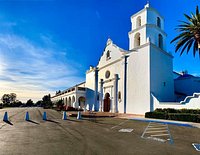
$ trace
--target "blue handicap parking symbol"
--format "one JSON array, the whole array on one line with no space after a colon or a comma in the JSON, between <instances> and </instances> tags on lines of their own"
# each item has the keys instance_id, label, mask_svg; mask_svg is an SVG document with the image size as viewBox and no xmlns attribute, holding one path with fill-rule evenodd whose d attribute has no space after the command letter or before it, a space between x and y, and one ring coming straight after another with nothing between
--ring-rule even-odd
<instances>
[{"instance_id":1,"label":"blue handicap parking symbol","mask_svg":"<svg viewBox=\"0 0 200 155\"><path fill-rule=\"evenodd\" d=\"M200 151L200 144L194 143L192 144L197 151Z\"/></svg>"}]
</instances>

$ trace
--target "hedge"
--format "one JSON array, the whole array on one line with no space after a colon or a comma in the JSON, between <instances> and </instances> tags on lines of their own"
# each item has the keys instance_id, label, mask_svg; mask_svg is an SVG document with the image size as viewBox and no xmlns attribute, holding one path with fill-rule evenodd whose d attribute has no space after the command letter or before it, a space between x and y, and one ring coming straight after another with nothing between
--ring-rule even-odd
<instances>
[{"instance_id":1,"label":"hedge","mask_svg":"<svg viewBox=\"0 0 200 155\"><path fill-rule=\"evenodd\" d=\"M181 113L169 113L168 116L168 120L172 120L185 121L193 122L200 123L200 114L195 114Z\"/></svg>"},{"instance_id":2,"label":"hedge","mask_svg":"<svg viewBox=\"0 0 200 155\"><path fill-rule=\"evenodd\" d=\"M146 112L145 115L146 118L152 118L163 119L170 120L185 121L200 123L200 114L184 113L168 113L167 111L163 112L159 112L155 111L153 112Z\"/></svg>"},{"instance_id":3,"label":"hedge","mask_svg":"<svg viewBox=\"0 0 200 155\"><path fill-rule=\"evenodd\" d=\"M174 109L170 108L160 109L159 108L154 111L156 112L160 112L175 113L183 113L196 114L200 114L200 109Z\"/></svg>"},{"instance_id":4,"label":"hedge","mask_svg":"<svg viewBox=\"0 0 200 155\"><path fill-rule=\"evenodd\" d=\"M145 117L150 118L155 118L162 119L166 119L166 113L160 112L146 112L145 115Z\"/></svg>"}]
</instances>

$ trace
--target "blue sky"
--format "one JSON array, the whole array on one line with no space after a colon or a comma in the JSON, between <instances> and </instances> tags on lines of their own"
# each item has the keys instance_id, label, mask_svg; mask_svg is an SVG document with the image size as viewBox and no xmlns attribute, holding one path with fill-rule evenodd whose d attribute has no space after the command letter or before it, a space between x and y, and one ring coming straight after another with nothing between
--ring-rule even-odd
<instances>
[{"instance_id":1,"label":"blue sky","mask_svg":"<svg viewBox=\"0 0 200 155\"><path fill-rule=\"evenodd\" d=\"M146 0L55 0L0 0L0 97L5 93L15 92L20 100L25 101L30 98L36 101L42 98L46 94L50 93L53 95L56 90L62 90L74 85L85 80L85 72L91 65L95 66L105 47L106 42L109 37L121 48L128 49L128 33L131 29L130 16L142 9L147 2ZM198 0L150 0L150 5L157 10L165 19L165 32L168 34L167 39L167 51L170 51L174 57L174 71L188 70L189 73L200 76L200 60L198 56L194 58L191 54L179 56L179 54L174 52L174 44L169 43L178 33L173 29L179 24L177 20L185 20L183 13L190 14L190 12L195 12L196 5L200 4Z\"/></svg>"}]
</instances>

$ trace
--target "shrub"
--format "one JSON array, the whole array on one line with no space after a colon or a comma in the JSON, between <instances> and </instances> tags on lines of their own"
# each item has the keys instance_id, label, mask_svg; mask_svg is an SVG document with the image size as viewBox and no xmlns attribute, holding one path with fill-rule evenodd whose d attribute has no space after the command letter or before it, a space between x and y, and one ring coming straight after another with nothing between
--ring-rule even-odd
<instances>
[{"instance_id":1,"label":"shrub","mask_svg":"<svg viewBox=\"0 0 200 155\"><path fill-rule=\"evenodd\" d=\"M162 112L146 112L145 115L145 117L150 118L155 118L162 119L166 119L166 113Z\"/></svg>"},{"instance_id":2,"label":"shrub","mask_svg":"<svg viewBox=\"0 0 200 155\"><path fill-rule=\"evenodd\" d=\"M181 109L183 110L175 110L175 113L170 113L166 111L174 111L170 109L159 109L152 112L146 112L145 115L146 118L150 118L165 119L171 120L184 121L200 123L200 117L199 110ZM162 111L164 112L159 112ZM185 112L187 113L182 113Z\"/></svg>"},{"instance_id":3,"label":"shrub","mask_svg":"<svg viewBox=\"0 0 200 155\"><path fill-rule=\"evenodd\" d=\"M195 114L183 113L177 113L179 114L175 113L170 113L168 114L169 118L167 119L172 120L184 121L195 122L199 122L200 115L199 114Z\"/></svg>"},{"instance_id":4,"label":"shrub","mask_svg":"<svg viewBox=\"0 0 200 155\"><path fill-rule=\"evenodd\" d=\"M157 110L156 108L154 112L165 112L165 110L160 108L157 108Z\"/></svg>"},{"instance_id":5,"label":"shrub","mask_svg":"<svg viewBox=\"0 0 200 155\"><path fill-rule=\"evenodd\" d=\"M185 113L196 114L200 114L200 109L177 109L167 108L163 109L159 108L154 111L155 112L160 112L175 113Z\"/></svg>"},{"instance_id":6,"label":"shrub","mask_svg":"<svg viewBox=\"0 0 200 155\"><path fill-rule=\"evenodd\" d=\"M197 114L200 114L200 109L181 109L180 112L183 113Z\"/></svg>"}]
</instances>

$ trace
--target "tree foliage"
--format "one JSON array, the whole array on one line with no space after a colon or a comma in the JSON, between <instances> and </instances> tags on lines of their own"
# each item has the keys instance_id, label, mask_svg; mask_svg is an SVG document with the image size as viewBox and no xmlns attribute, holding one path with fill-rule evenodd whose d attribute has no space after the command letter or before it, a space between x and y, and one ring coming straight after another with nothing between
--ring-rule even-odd
<instances>
[{"instance_id":1,"label":"tree foliage","mask_svg":"<svg viewBox=\"0 0 200 155\"><path fill-rule=\"evenodd\" d=\"M3 103L9 105L15 102L16 100L17 95L15 93L11 93L9 94L4 94L1 99Z\"/></svg>"},{"instance_id":2,"label":"tree foliage","mask_svg":"<svg viewBox=\"0 0 200 155\"><path fill-rule=\"evenodd\" d=\"M196 10L196 14L191 13L191 16L184 14L184 15L187 20L188 21L179 21L182 23L175 29L177 30L181 33L171 41L171 43L174 42L176 47L175 52L180 51L180 54L181 56L186 49L187 54L190 50L192 46L193 48L193 54L195 58L196 53L199 53L199 57L200 55L200 15L199 10L197 5Z\"/></svg>"},{"instance_id":3,"label":"tree foliage","mask_svg":"<svg viewBox=\"0 0 200 155\"><path fill-rule=\"evenodd\" d=\"M48 108L52 107L51 96L50 94L46 95L42 98L42 106L46 108Z\"/></svg>"},{"instance_id":4,"label":"tree foliage","mask_svg":"<svg viewBox=\"0 0 200 155\"><path fill-rule=\"evenodd\" d=\"M56 106L57 110L63 110L64 106L64 102L63 99L61 99L56 102Z\"/></svg>"},{"instance_id":5,"label":"tree foliage","mask_svg":"<svg viewBox=\"0 0 200 155\"><path fill-rule=\"evenodd\" d=\"M1 99L3 103L1 106L2 107L18 107L22 105L22 102L18 100L16 100L17 96L15 93L11 93L9 94L4 94Z\"/></svg>"},{"instance_id":6,"label":"tree foliage","mask_svg":"<svg viewBox=\"0 0 200 155\"><path fill-rule=\"evenodd\" d=\"M30 98L28 101L27 99L26 106L29 107L34 106L34 104L32 100Z\"/></svg>"}]
</instances>

